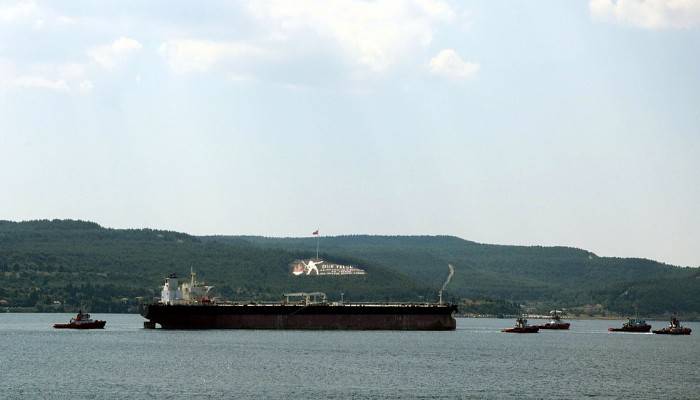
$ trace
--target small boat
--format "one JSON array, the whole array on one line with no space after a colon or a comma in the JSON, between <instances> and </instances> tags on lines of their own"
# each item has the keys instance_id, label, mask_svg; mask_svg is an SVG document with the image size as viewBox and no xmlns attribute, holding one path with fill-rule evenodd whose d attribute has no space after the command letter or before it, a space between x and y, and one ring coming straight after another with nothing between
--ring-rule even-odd
<instances>
[{"instance_id":1,"label":"small boat","mask_svg":"<svg viewBox=\"0 0 700 400\"><path fill-rule=\"evenodd\" d=\"M550 311L551 317L550 322L537 326L541 329L566 330L570 329L570 323L561 321L561 311L554 310Z\"/></svg>"},{"instance_id":2,"label":"small boat","mask_svg":"<svg viewBox=\"0 0 700 400\"><path fill-rule=\"evenodd\" d=\"M645 320L643 320L636 318L630 318L627 323L626 321L621 328L609 328L608 331L613 332L624 332L643 333L648 333L651 329L651 325L647 324Z\"/></svg>"},{"instance_id":3,"label":"small boat","mask_svg":"<svg viewBox=\"0 0 700 400\"><path fill-rule=\"evenodd\" d=\"M71 319L69 323L65 324L54 324L53 327L57 329L103 329L107 321L99 320L92 320L89 313L84 313L80 310L76 317Z\"/></svg>"},{"instance_id":4,"label":"small boat","mask_svg":"<svg viewBox=\"0 0 700 400\"><path fill-rule=\"evenodd\" d=\"M655 334L681 335L691 335L692 329L682 326L675 316L670 320L669 326L658 330L651 331Z\"/></svg>"},{"instance_id":5,"label":"small boat","mask_svg":"<svg viewBox=\"0 0 700 400\"><path fill-rule=\"evenodd\" d=\"M501 332L510 333L537 333L540 327L527 324L527 319L521 317L516 320L515 327L502 329Z\"/></svg>"}]
</instances>

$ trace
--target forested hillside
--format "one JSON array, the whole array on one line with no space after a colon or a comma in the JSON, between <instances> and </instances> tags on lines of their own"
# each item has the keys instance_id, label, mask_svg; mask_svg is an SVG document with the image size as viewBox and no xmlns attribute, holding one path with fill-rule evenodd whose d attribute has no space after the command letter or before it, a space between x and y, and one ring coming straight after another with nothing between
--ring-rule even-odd
<instances>
[{"instance_id":1,"label":"forested hillside","mask_svg":"<svg viewBox=\"0 0 700 400\"><path fill-rule=\"evenodd\" d=\"M420 286L401 274L347 256L329 257L329 261L359 264L369 272L366 276L339 277L312 277L296 278L289 274L289 263L295 259L310 256L311 252L261 248L243 240L230 239L225 243L206 241L181 233L146 229L140 230L107 229L90 222L63 220L50 221L12 222L0 221L0 307L42 311L71 310L82 305L94 311L134 311L140 301L149 301L155 296L159 296L163 278L172 271L187 277L192 266L200 279L215 286L215 293L230 299L255 299L266 300L279 299L284 292L320 290L338 298L343 291L347 298L359 300L376 299L408 299L421 292Z\"/></svg>"},{"instance_id":2,"label":"forested hillside","mask_svg":"<svg viewBox=\"0 0 700 400\"><path fill-rule=\"evenodd\" d=\"M608 311L619 314L632 313L635 308L646 313L660 314L676 312L697 314L700 310L700 271L696 268L681 268L644 259L599 257L588 251L568 247L512 246L481 244L449 236L356 236L325 237L321 239L321 251L339 256L350 255L405 274L432 287L438 286L444 278L447 263L453 264L457 272L449 288L450 295L459 298L491 297L528 305L540 311L556 307L570 307L585 313L600 314ZM315 248L316 243L313 238L288 239L253 237L217 237L209 240L246 240L264 248L309 251Z\"/></svg>"},{"instance_id":3,"label":"forested hillside","mask_svg":"<svg viewBox=\"0 0 700 400\"><path fill-rule=\"evenodd\" d=\"M294 277L289 272L289 263L296 259L310 257L315 254L315 238L269 238L245 236L222 236L198 237L176 232L145 229L108 229L91 222L55 220L22 222L0 221L0 309L20 311L62 311L84 306L95 312L114 312L135 311L139 303L158 295L163 276L173 272L186 277L192 266L203 281L215 286L215 295L238 300L272 300L289 291L324 291L332 298L339 298L342 291L349 300L388 300L433 301L447 274L447 263L454 265L456 273L445 294L446 299L461 302L463 310L480 313L511 313L520 306L526 311L545 312L552 308L567 308L573 313L596 315L632 313L636 307L644 315L661 315L676 312L688 317L700 317L700 269L675 267L649 260L599 257L585 250L562 247L529 247L480 244L449 236L345 236L321 238L321 256L328 261L356 265L368 271L366 276L316 276Z\"/></svg>"}]
</instances>

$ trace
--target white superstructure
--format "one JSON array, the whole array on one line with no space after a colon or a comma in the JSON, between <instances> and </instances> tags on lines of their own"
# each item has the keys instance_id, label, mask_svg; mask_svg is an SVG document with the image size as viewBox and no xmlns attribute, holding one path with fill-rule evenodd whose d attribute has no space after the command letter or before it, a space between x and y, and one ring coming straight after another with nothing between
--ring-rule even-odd
<instances>
[{"instance_id":1,"label":"white superstructure","mask_svg":"<svg viewBox=\"0 0 700 400\"><path fill-rule=\"evenodd\" d=\"M205 303L209 302L208 295L213 286L207 286L197 282L195 273L191 270L191 277L190 282L184 282L180 285L175 274L169 275L165 280L161 294L161 303L170 305L179 304L188 304Z\"/></svg>"}]
</instances>

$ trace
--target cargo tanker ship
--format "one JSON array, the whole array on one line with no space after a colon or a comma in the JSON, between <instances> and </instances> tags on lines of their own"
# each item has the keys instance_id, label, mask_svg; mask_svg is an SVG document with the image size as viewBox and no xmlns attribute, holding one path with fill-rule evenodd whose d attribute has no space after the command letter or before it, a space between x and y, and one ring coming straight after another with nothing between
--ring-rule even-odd
<instances>
[{"instance_id":1,"label":"cargo tanker ship","mask_svg":"<svg viewBox=\"0 0 700 400\"><path fill-rule=\"evenodd\" d=\"M149 321L143 323L146 328L183 329L298 329L321 330L453 330L457 327L454 315L457 311L457 305L442 303L442 289L439 294L440 301L436 303L380 303L330 302L322 292L306 293L287 293L281 302L249 302L245 303L210 300L208 296L211 287L202 285L196 281L196 276L192 272L190 281L179 284L176 275L166 277L159 301L141 307L141 315Z\"/></svg>"}]
</instances>

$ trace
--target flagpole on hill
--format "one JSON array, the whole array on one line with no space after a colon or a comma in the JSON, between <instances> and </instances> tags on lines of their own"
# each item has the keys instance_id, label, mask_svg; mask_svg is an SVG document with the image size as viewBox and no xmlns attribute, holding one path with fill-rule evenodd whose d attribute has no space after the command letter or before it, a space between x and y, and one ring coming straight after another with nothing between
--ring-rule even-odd
<instances>
[{"instance_id":1,"label":"flagpole on hill","mask_svg":"<svg viewBox=\"0 0 700 400\"><path fill-rule=\"evenodd\" d=\"M316 260L320 259L319 258L319 250L320 240L319 229L318 229L311 234L315 236L316 236L317 240L316 253Z\"/></svg>"}]
</instances>

